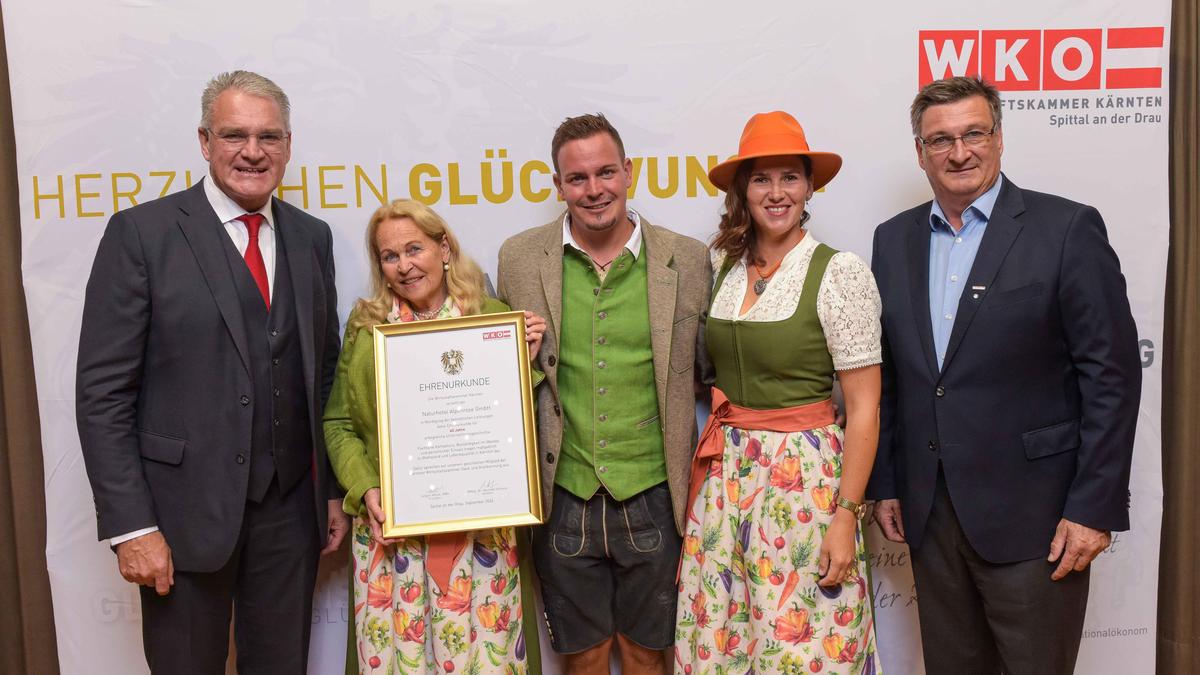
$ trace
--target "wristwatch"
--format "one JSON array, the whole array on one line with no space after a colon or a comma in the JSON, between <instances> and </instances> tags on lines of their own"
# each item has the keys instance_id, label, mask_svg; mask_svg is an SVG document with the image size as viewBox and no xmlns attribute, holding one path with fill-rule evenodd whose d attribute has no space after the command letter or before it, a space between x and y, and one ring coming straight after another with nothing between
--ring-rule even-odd
<instances>
[{"instance_id":1,"label":"wristwatch","mask_svg":"<svg viewBox=\"0 0 1200 675\"><path fill-rule=\"evenodd\" d=\"M852 513L856 519L861 521L864 517L866 512L866 507L865 503L857 503L849 500L839 494L836 501L836 505L846 509Z\"/></svg>"}]
</instances>

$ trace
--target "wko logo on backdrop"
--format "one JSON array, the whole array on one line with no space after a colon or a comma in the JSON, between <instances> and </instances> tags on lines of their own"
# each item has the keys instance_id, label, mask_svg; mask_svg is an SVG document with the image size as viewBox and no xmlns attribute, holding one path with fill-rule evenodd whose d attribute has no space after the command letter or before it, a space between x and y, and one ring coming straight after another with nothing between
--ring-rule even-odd
<instances>
[{"instance_id":1,"label":"wko logo on backdrop","mask_svg":"<svg viewBox=\"0 0 1200 675\"><path fill-rule=\"evenodd\" d=\"M921 87L932 81L952 76L980 76L993 83L1000 91L1048 91L1159 88L1163 87L1164 27L1000 30L919 30L919 83Z\"/></svg>"}]
</instances>

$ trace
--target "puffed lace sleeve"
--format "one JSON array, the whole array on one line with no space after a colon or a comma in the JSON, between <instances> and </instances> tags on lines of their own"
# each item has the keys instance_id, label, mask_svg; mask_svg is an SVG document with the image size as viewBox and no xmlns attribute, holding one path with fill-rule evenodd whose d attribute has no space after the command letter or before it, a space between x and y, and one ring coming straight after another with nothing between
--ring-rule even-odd
<instances>
[{"instance_id":1,"label":"puffed lace sleeve","mask_svg":"<svg viewBox=\"0 0 1200 675\"><path fill-rule=\"evenodd\" d=\"M870 268L860 257L850 252L839 252L831 258L822 280L817 299L817 313L826 337L827 346L836 370L849 370L881 363L881 300Z\"/></svg>"}]
</instances>

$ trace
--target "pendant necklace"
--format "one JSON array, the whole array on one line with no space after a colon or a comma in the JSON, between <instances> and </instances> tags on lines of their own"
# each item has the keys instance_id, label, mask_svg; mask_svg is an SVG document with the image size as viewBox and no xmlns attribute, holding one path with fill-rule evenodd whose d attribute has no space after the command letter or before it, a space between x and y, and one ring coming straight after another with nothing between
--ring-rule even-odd
<instances>
[{"instance_id":1,"label":"pendant necklace","mask_svg":"<svg viewBox=\"0 0 1200 675\"><path fill-rule=\"evenodd\" d=\"M759 277L753 284L753 289L756 295L760 296L765 292L769 280L782 264L783 260L782 257L770 271L764 274L756 262L754 265L755 270Z\"/></svg>"}]
</instances>

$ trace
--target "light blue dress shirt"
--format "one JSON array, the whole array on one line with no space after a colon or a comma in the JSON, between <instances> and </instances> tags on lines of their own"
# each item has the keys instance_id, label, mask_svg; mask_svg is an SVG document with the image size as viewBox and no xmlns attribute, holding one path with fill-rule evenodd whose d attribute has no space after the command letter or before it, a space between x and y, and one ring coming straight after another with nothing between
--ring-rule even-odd
<instances>
[{"instance_id":1,"label":"light blue dress shirt","mask_svg":"<svg viewBox=\"0 0 1200 675\"><path fill-rule=\"evenodd\" d=\"M930 217L929 296L931 326L938 365L942 367L961 297L997 198L1003 179L999 175L994 185L974 201L962 214L963 227L956 233L950 225L937 201L933 201Z\"/></svg>"}]
</instances>

